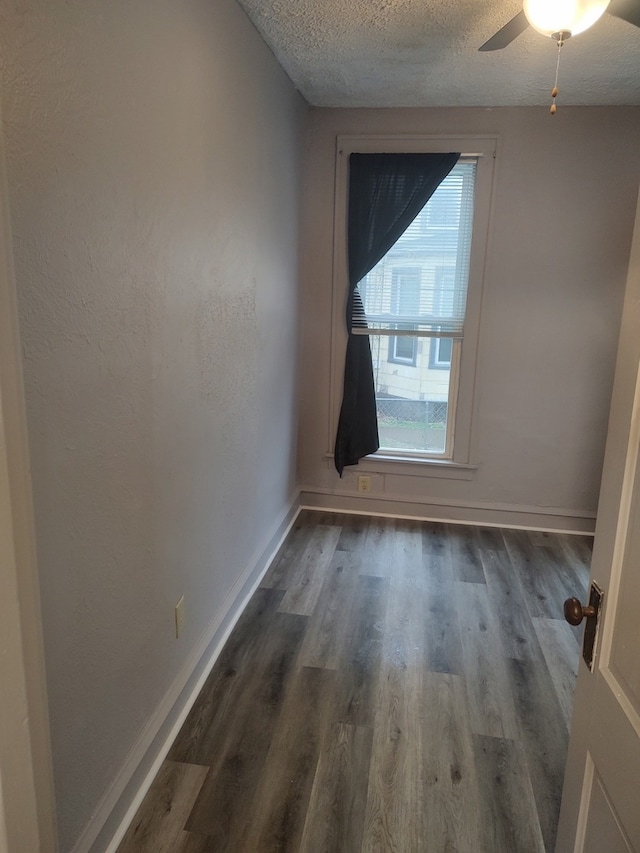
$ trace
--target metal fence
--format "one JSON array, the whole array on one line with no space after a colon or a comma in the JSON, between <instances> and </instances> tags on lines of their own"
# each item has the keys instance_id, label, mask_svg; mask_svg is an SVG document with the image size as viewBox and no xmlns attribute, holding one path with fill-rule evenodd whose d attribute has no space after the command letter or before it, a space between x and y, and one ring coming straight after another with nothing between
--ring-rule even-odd
<instances>
[{"instance_id":1,"label":"metal fence","mask_svg":"<svg viewBox=\"0 0 640 853\"><path fill-rule=\"evenodd\" d=\"M425 426L430 428L443 429L446 425L448 406L447 401L413 400L377 396L377 404L378 422L382 425L394 425L399 426L403 424Z\"/></svg>"},{"instance_id":2,"label":"metal fence","mask_svg":"<svg viewBox=\"0 0 640 853\"><path fill-rule=\"evenodd\" d=\"M413 451L440 454L445 451L446 437L447 401L420 401L378 396L377 401L378 425L381 448L403 451Z\"/></svg>"}]
</instances>

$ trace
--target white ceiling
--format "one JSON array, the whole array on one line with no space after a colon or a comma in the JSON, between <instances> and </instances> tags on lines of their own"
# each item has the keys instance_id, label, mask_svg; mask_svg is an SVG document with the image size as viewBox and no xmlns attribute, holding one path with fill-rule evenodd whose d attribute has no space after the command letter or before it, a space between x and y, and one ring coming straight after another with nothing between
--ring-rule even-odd
<instances>
[{"instance_id":1,"label":"white ceiling","mask_svg":"<svg viewBox=\"0 0 640 853\"><path fill-rule=\"evenodd\" d=\"M529 29L506 49L494 52L477 52L480 46L522 8L519 0L239 0L286 72L310 105L327 107L458 106L508 106L548 104L555 73L557 48L555 42ZM558 105L640 105L640 29L606 13L590 30L569 40L562 50Z\"/></svg>"}]
</instances>

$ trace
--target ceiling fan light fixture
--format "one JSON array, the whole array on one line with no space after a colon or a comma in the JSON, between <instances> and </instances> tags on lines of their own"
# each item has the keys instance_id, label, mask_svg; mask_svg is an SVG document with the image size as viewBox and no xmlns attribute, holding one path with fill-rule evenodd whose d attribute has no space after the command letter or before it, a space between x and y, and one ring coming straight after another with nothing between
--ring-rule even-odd
<instances>
[{"instance_id":1,"label":"ceiling fan light fixture","mask_svg":"<svg viewBox=\"0 0 640 853\"><path fill-rule=\"evenodd\" d=\"M567 33L571 35L577 35L592 26L602 16L611 0L524 0L523 7L527 19L532 27L542 34L551 37L559 33Z\"/></svg>"}]
</instances>

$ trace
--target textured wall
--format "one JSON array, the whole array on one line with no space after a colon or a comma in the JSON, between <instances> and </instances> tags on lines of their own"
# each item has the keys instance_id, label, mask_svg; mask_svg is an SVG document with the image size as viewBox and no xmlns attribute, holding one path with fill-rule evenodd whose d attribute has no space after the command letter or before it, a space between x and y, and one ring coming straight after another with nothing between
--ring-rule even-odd
<instances>
[{"instance_id":1,"label":"textured wall","mask_svg":"<svg viewBox=\"0 0 640 853\"><path fill-rule=\"evenodd\" d=\"M563 108L553 120L543 108L420 110L313 110L312 115L303 280L305 287L305 358L303 370L300 461L302 488L324 494L323 503L336 506L335 496L356 495L354 478L338 479L325 453L332 448L335 425L329 423L330 365L326 351L331 332L331 298L335 149L336 134L499 134L499 143L480 327L471 459L479 467L470 481L390 474L381 462L371 485L379 502L366 505L384 509L383 499L412 501L416 514L470 507L467 517L502 508L580 517L594 514L597 504L618 331L640 171L636 142L640 136L640 107L621 108ZM340 378L334 390L340 395Z\"/></svg>"},{"instance_id":2,"label":"textured wall","mask_svg":"<svg viewBox=\"0 0 640 853\"><path fill-rule=\"evenodd\" d=\"M61 850L69 851L139 734L239 576L265 544L293 498L295 486L297 291L297 205L302 128L306 107L234 0L140 0L130 3L36 0L4 3L0 20L4 115L34 487ZM184 593L188 620L183 638L174 640L173 606Z\"/></svg>"}]
</instances>

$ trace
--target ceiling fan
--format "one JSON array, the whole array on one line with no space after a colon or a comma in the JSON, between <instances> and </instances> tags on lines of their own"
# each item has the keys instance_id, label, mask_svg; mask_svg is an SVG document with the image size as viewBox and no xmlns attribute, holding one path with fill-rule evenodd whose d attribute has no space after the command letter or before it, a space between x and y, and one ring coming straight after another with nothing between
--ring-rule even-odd
<instances>
[{"instance_id":1,"label":"ceiling fan","mask_svg":"<svg viewBox=\"0 0 640 853\"><path fill-rule=\"evenodd\" d=\"M505 48L530 26L542 34L553 38L559 42L563 42L572 35L576 35L593 25L605 11L640 28L640 0L582 0L524 0L523 9L478 49L482 51L493 51Z\"/></svg>"}]
</instances>

